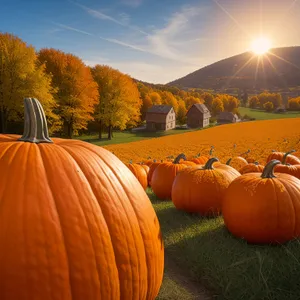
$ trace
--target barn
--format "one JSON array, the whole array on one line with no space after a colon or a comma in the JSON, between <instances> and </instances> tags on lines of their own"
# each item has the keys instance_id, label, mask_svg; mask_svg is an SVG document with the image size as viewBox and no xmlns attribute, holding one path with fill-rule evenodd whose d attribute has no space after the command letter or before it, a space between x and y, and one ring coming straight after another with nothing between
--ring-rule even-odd
<instances>
[{"instance_id":1,"label":"barn","mask_svg":"<svg viewBox=\"0 0 300 300\"><path fill-rule=\"evenodd\" d=\"M148 109L148 110L146 114L146 128L148 131L167 130L174 129L176 126L176 115L174 110L172 106L166 105L155 105Z\"/></svg>"},{"instance_id":2,"label":"barn","mask_svg":"<svg viewBox=\"0 0 300 300\"><path fill-rule=\"evenodd\" d=\"M239 121L239 119L237 115L231 112L222 112L218 115L217 122L219 124L235 123Z\"/></svg>"},{"instance_id":3,"label":"barn","mask_svg":"<svg viewBox=\"0 0 300 300\"><path fill-rule=\"evenodd\" d=\"M207 107L203 104L196 103L198 104L193 104L190 108L187 113L187 126L191 128L201 128L205 127L209 125L209 120L211 116L210 112Z\"/></svg>"}]
</instances>

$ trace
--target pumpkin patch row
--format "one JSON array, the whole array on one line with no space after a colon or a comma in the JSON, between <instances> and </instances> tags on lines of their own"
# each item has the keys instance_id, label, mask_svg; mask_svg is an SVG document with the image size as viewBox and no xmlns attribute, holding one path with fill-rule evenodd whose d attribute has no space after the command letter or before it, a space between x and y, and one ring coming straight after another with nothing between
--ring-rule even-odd
<instances>
[{"instance_id":1,"label":"pumpkin patch row","mask_svg":"<svg viewBox=\"0 0 300 300\"><path fill-rule=\"evenodd\" d=\"M162 200L171 199L177 209L190 213L197 213L207 216L223 214L225 224L231 233L253 243L281 243L300 236L300 218L294 217L300 214L300 159L293 155L294 150L286 153L276 152L271 153L267 159L266 166L262 165L257 162L250 163L241 156L234 157L223 164L216 158L196 156L201 159L201 165L192 157L189 162L184 154L180 154L174 161L158 162L146 161L150 167L151 177L148 173L148 182L156 196Z\"/></svg>"}]
</instances>

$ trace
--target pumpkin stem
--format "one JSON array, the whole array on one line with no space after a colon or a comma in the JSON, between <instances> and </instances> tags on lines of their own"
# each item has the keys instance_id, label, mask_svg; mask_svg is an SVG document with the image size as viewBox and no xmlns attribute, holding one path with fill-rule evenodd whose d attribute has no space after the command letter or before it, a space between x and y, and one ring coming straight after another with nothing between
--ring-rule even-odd
<instances>
[{"instance_id":1,"label":"pumpkin stem","mask_svg":"<svg viewBox=\"0 0 300 300\"><path fill-rule=\"evenodd\" d=\"M214 146L212 144L210 151L209 152L210 157L211 156L214 150Z\"/></svg>"},{"instance_id":2,"label":"pumpkin stem","mask_svg":"<svg viewBox=\"0 0 300 300\"><path fill-rule=\"evenodd\" d=\"M185 154L182 153L180 154L174 159L173 164L179 164L180 160L182 159L186 161L187 159L185 155Z\"/></svg>"},{"instance_id":3,"label":"pumpkin stem","mask_svg":"<svg viewBox=\"0 0 300 300\"><path fill-rule=\"evenodd\" d=\"M282 164L286 165L284 164L286 164L286 160L289 154L296 152L296 150L292 150L284 154L282 161Z\"/></svg>"},{"instance_id":4,"label":"pumpkin stem","mask_svg":"<svg viewBox=\"0 0 300 300\"><path fill-rule=\"evenodd\" d=\"M278 160L274 160L276 159L272 160L265 166L265 167L262 173L261 178L276 178L276 176L274 174L274 167L279 164L281 164L282 163Z\"/></svg>"},{"instance_id":5,"label":"pumpkin stem","mask_svg":"<svg viewBox=\"0 0 300 300\"><path fill-rule=\"evenodd\" d=\"M156 163L156 159L154 159L153 162Z\"/></svg>"},{"instance_id":6,"label":"pumpkin stem","mask_svg":"<svg viewBox=\"0 0 300 300\"><path fill-rule=\"evenodd\" d=\"M218 162L219 160L218 158L214 157L215 158L210 158L206 163L204 167L201 169L206 170L210 170L214 169L213 167L213 163Z\"/></svg>"},{"instance_id":7,"label":"pumpkin stem","mask_svg":"<svg viewBox=\"0 0 300 300\"><path fill-rule=\"evenodd\" d=\"M49 136L45 114L41 104L37 99L33 98L24 98L24 131L22 137L17 140L21 141L35 143L53 143Z\"/></svg>"},{"instance_id":8,"label":"pumpkin stem","mask_svg":"<svg viewBox=\"0 0 300 300\"><path fill-rule=\"evenodd\" d=\"M232 158L228 159L228 161L226 163L226 165L230 165L230 164L232 160Z\"/></svg>"},{"instance_id":9,"label":"pumpkin stem","mask_svg":"<svg viewBox=\"0 0 300 300\"><path fill-rule=\"evenodd\" d=\"M132 164L132 158L129 162L129 164Z\"/></svg>"},{"instance_id":10,"label":"pumpkin stem","mask_svg":"<svg viewBox=\"0 0 300 300\"><path fill-rule=\"evenodd\" d=\"M249 149L245 152L240 154L240 156L245 155L251 152L251 150Z\"/></svg>"},{"instance_id":11,"label":"pumpkin stem","mask_svg":"<svg viewBox=\"0 0 300 300\"><path fill-rule=\"evenodd\" d=\"M150 160L151 158L149 155L147 159Z\"/></svg>"},{"instance_id":12,"label":"pumpkin stem","mask_svg":"<svg viewBox=\"0 0 300 300\"><path fill-rule=\"evenodd\" d=\"M259 165L259 162L257 161L254 162L255 165Z\"/></svg>"}]
</instances>

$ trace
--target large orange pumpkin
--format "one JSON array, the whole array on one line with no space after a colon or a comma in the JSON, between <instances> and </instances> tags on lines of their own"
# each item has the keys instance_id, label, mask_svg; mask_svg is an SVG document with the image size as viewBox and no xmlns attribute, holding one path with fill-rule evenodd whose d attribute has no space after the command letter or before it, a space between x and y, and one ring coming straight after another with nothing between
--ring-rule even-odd
<instances>
[{"instance_id":1,"label":"large orange pumpkin","mask_svg":"<svg viewBox=\"0 0 300 300\"><path fill-rule=\"evenodd\" d=\"M225 223L230 232L237 237L243 238L249 242L254 243L283 243L292 239L300 236L300 180L293 176L286 174L277 173L274 175L273 170L276 165L281 163L277 160L272 160L265 167L263 173L251 173L245 174L237 178L229 185L224 198L222 208Z\"/></svg>"},{"instance_id":2,"label":"large orange pumpkin","mask_svg":"<svg viewBox=\"0 0 300 300\"><path fill-rule=\"evenodd\" d=\"M274 151L269 155L267 159L267 163L270 161L275 159L276 160L282 161L285 156L286 156L285 163L289 164L294 165L300 164L300 159L297 157L293 155L290 154L295 152L295 150L292 150L286 153L282 152L278 152Z\"/></svg>"},{"instance_id":3,"label":"large orange pumpkin","mask_svg":"<svg viewBox=\"0 0 300 300\"><path fill-rule=\"evenodd\" d=\"M147 187L148 186L147 173L143 166L139 164L135 164L131 162L127 165L127 166L134 175L138 180L144 189L145 191Z\"/></svg>"},{"instance_id":4,"label":"large orange pumpkin","mask_svg":"<svg viewBox=\"0 0 300 300\"><path fill-rule=\"evenodd\" d=\"M168 162L162 163L158 165L153 173L151 180L151 186L153 191L157 197L163 200L164 199L169 199L171 198L171 194L173 182L175 177L178 172L187 167L186 165L182 164L180 164L180 159L181 159L186 156L182 154L178 155L173 162Z\"/></svg>"},{"instance_id":5,"label":"large orange pumpkin","mask_svg":"<svg viewBox=\"0 0 300 300\"><path fill-rule=\"evenodd\" d=\"M242 175L243 174L257 172L262 172L264 168L264 166L259 164L258 162L253 162L255 163L250 163L242 167L239 171Z\"/></svg>"},{"instance_id":6,"label":"large orange pumpkin","mask_svg":"<svg viewBox=\"0 0 300 300\"><path fill-rule=\"evenodd\" d=\"M276 171L274 172L283 173L289 174L298 178L299 180L300 178L300 164L296 165L291 165L287 163L286 162L287 158L289 154L289 152L284 155L282 160L282 164L276 165L274 169Z\"/></svg>"},{"instance_id":7,"label":"large orange pumpkin","mask_svg":"<svg viewBox=\"0 0 300 300\"><path fill-rule=\"evenodd\" d=\"M159 164L163 163L163 161L159 162L158 163L155 159L154 161L151 165L148 173L148 182L149 186L151 186L151 182L152 176L156 168Z\"/></svg>"},{"instance_id":8,"label":"large orange pumpkin","mask_svg":"<svg viewBox=\"0 0 300 300\"><path fill-rule=\"evenodd\" d=\"M172 200L176 208L188 212L199 213L203 215L215 215L221 213L221 202L225 191L231 182L241 174L233 168L229 166L218 163L214 168L213 164L219 160L216 158L210 158L204 167L197 167L187 168L178 173L174 181L172 188Z\"/></svg>"},{"instance_id":9,"label":"large orange pumpkin","mask_svg":"<svg viewBox=\"0 0 300 300\"><path fill-rule=\"evenodd\" d=\"M164 251L159 224L153 208L145 192L129 169L115 156L103 148L77 140L54 139L50 140L42 107L36 99L27 98L25 102L25 126L23 138L16 135L0 135L0 300L46 299L50 300L55 299L72 300L76 299L93 300L140 299L155 299L162 281L164 260Z\"/></svg>"}]
</instances>

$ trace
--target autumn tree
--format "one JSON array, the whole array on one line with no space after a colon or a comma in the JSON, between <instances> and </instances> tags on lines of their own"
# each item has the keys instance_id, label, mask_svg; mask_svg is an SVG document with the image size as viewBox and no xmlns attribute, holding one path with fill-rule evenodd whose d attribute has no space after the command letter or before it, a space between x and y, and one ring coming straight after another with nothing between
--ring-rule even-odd
<instances>
[{"instance_id":1,"label":"autumn tree","mask_svg":"<svg viewBox=\"0 0 300 300\"><path fill-rule=\"evenodd\" d=\"M77 134L79 130L86 129L89 121L93 120L93 116L94 108L98 101L98 90L97 83L94 81L89 68L84 64L82 60L74 55L53 49L42 49L38 56L41 63L45 63L47 74L53 75L52 84L58 91L55 97L57 104L57 112L60 116L63 122L64 130L67 136L71 138L73 134Z\"/></svg>"},{"instance_id":2,"label":"autumn tree","mask_svg":"<svg viewBox=\"0 0 300 300\"><path fill-rule=\"evenodd\" d=\"M46 113L50 132L55 131L59 126L59 118L53 111L55 104L52 94L54 94L56 90L51 87L51 76L45 74L44 70L45 66L38 61L34 48L28 45L19 38L11 34L5 33L0 33L0 120L0 131L5 133L7 129L7 125L8 121L18 121L22 120L24 112L23 105L23 99L26 97L37 97L43 106Z\"/></svg>"},{"instance_id":3,"label":"autumn tree","mask_svg":"<svg viewBox=\"0 0 300 300\"><path fill-rule=\"evenodd\" d=\"M185 124L186 122L186 115L187 111L185 103L183 100L179 100L178 103L178 111L176 116L177 118L178 123L181 125Z\"/></svg>"},{"instance_id":4,"label":"autumn tree","mask_svg":"<svg viewBox=\"0 0 300 300\"><path fill-rule=\"evenodd\" d=\"M178 104L177 100L174 95L170 92L166 91L164 91L160 93L162 101L162 104L167 105L171 105L173 108L176 114L177 114L178 108Z\"/></svg>"},{"instance_id":5,"label":"autumn tree","mask_svg":"<svg viewBox=\"0 0 300 300\"><path fill-rule=\"evenodd\" d=\"M296 97L298 98L292 98L288 100L288 109L294 111L300 111L300 97Z\"/></svg>"},{"instance_id":6,"label":"autumn tree","mask_svg":"<svg viewBox=\"0 0 300 300\"><path fill-rule=\"evenodd\" d=\"M211 93L205 92L202 94L201 95L202 100L203 98L204 103L209 110L211 111L212 109L212 105L214 97Z\"/></svg>"},{"instance_id":7,"label":"autumn tree","mask_svg":"<svg viewBox=\"0 0 300 300\"><path fill-rule=\"evenodd\" d=\"M161 105L162 101L161 96L156 92L154 91L148 94L148 95L150 98L153 105Z\"/></svg>"},{"instance_id":8,"label":"autumn tree","mask_svg":"<svg viewBox=\"0 0 300 300\"><path fill-rule=\"evenodd\" d=\"M212 103L212 107L211 111L213 116L217 116L219 113L224 111L224 107L222 99L220 97L216 97L216 99L215 97Z\"/></svg>"},{"instance_id":9,"label":"autumn tree","mask_svg":"<svg viewBox=\"0 0 300 300\"><path fill-rule=\"evenodd\" d=\"M269 112L273 111L274 107L273 103L271 102L267 102L263 104L263 108L268 112Z\"/></svg>"},{"instance_id":10,"label":"autumn tree","mask_svg":"<svg viewBox=\"0 0 300 300\"><path fill-rule=\"evenodd\" d=\"M256 96L254 96L250 98L249 103L249 107L254 109L255 108L259 107L260 106L260 102L258 97Z\"/></svg>"},{"instance_id":11,"label":"autumn tree","mask_svg":"<svg viewBox=\"0 0 300 300\"><path fill-rule=\"evenodd\" d=\"M282 98L280 94L276 93L271 93L266 92L262 93L257 96L259 100L262 109L263 107L264 109L264 104L268 102L270 102L272 103L274 108L276 108L282 105Z\"/></svg>"},{"instance_id":12,"label":"autumn tree","mask_svg":"<svg viewBox=\"0 0 300 300\"><path fill-rule=\"evenodd\" d=\"M187 109L188 109L194 104L201 103L201 100L200 99L193 96L188 96L190 97L186 97L185 100L185 104Z\"/></svg>"},{"instance_id":13,"label":"autumn tree","mask_svg":"<svg viewBox=\"0 0 300 300\"><path fill-rule=\"evenodd\" d=\"M101 137L102 125L108 126L108 138L112 139L112 128L118 128L123 130L128 126L134 126L140 121L140 110L142 105L142 101L140 98L140 94L136 84L130 77L108 66L97 65L91 69L94 78L98 85L100 99L95 112L95 118L99 123L99 137Z\"/></svg>"}]
</instances>

